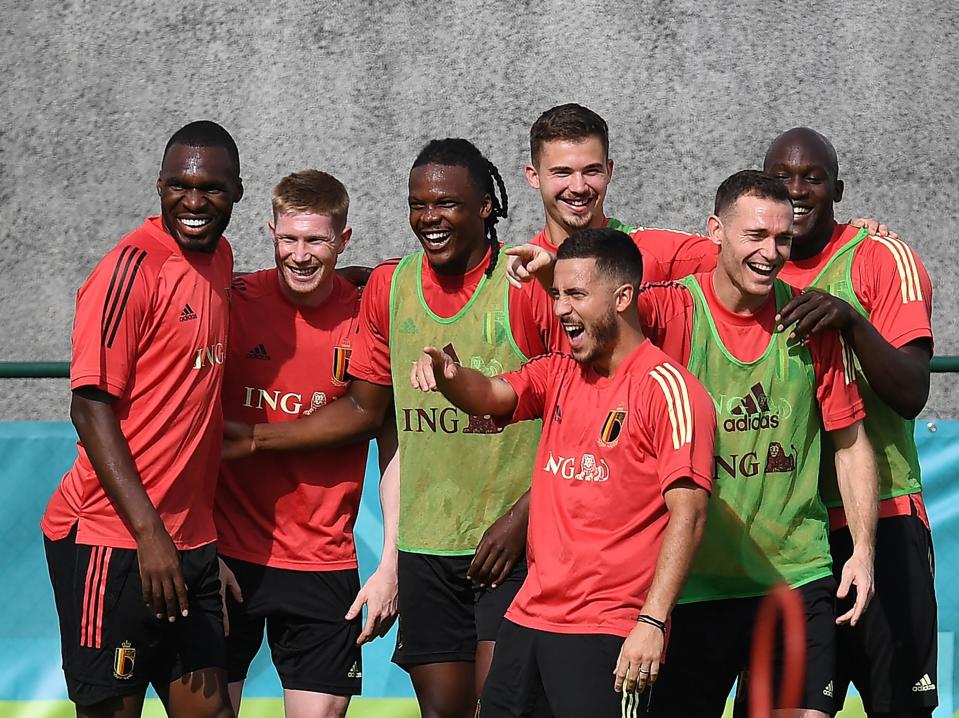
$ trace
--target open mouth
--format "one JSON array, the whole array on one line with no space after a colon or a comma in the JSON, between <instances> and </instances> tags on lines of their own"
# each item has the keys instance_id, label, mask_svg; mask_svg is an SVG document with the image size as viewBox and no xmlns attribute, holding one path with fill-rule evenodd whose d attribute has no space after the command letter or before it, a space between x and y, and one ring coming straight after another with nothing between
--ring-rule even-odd
<instances>
[{"instance_id":1,"label":"open mouth","mask_svg":"<svg viewBox=\"0 0 959 718\"><path fill-rule=\"evenodd\" d=\"M793 210L793 218L795 222L801 220L813 212L813 207L794 205Z\"/></svg>"},{"instance_id":2,"label":"open mouth","mask_svg":"<svg viewBox=\"0 0 959 718\"><path fill-rule=\"evenodd\" d=\"M197 231L206 227L212 220L207 217L179 217L178 221L181 225L189 230Z\"/></svg>"},{"instance_id":3,"label":"open mouth","mask_svg":"<svg viewBox=\"0 0 959 718\"><path fill-rule=\"evenodd\" d=\"M759 261L750 261L745 264L755 274L764 279L772 278L775 273L777 268L775 265Z\"/></svg>"},{"instance_id":4,"label":"open mouth","mask_svg":"<svg viewBox=\"0 0 959 718\"><path fill-rule=\"evenodd\" d=\"M286 268L287 272L295 279L299 281L308 281L314 278L321 268L319 266L307 267L302 267L288 266L287 264Z\"/></svg>"},{"instance_id":5,"label":"open mouth","mask_svg":"<svg viewBox=\"0 0 959 718\"><path fill-rule=\"evenodd\" d=\"M573 323L563 323L562 326L568 337L571 347L579 346L584 335L585 330L583 324Z\"/></svg>"},{"instance_id":6,"label":"open mouth","mask_svg":"<svg viewBox=\"0 0 959 718\"><path fill-rule=\"evenodd\" d=\"M589 210L594 204L595 197L591 196L587 196L585 197L560 197L559 201L576 213L583 213Z\"/></svg>"},{"instance_id":7,"label":"open mouth","mask_svg":"<svg viewBox=\"0 0 959 718\"><path fill-rule=\"evenodd\" d=\"M433 251L439 250L445 247L449 242L452 236L452 231L446 230L432 230L428 231L420 232L419 236L426 249Z\"/></svg>"}]
</instances>

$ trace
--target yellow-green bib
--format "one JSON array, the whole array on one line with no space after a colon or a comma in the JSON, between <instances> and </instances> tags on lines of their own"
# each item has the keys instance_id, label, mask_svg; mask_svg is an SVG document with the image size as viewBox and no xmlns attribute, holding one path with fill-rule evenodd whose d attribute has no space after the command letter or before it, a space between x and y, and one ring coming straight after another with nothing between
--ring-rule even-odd
<instances>
[{"instance_id":1,"label":"yellow-green bib","mask_svg":"<svg viewBox=\"0 0 959 718\"><path fill-rule=\"evenodd\" d=\"M422 282L423 252L403 258L393 276L390 299L390 351L401 469L398 548L403 551L441 555L473 555L484 531L529 489L542 422L525 422L499 430L488 417L469 416L451 405L439 392L424 393L411 387L409 372L425 346L450 347L461 364L492 376L519 368L525 357L515 342L509 320L509 287L506 277L506 257L501 255L491 277L483 276L470 300L455 316L443 319L430 310L423 295Z\"/></svg>"}]
</instances>

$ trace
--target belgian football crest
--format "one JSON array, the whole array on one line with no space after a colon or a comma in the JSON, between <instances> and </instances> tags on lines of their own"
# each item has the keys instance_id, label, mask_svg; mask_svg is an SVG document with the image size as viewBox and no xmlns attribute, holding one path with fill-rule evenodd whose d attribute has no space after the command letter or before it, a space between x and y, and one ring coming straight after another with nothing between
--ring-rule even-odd
<instances>
[{"instance_id":1,"label":"belgian football crest","mask_svg":"<svg viewBox=\"0 0 959 718\"><path fill-rule=\"evenodd\" d=\"M616 445L621 434L627 414L626 409L618 408L608 414L603 424L600 437L598 442L601 446L612 447Z\"/></svg>"},{"instance_id":2,"label":"belgian football crest","mask_svg":"<svg viewBox=\"0 0 959 718\"><path fill-rule=\"evenodd\" d=\"M115 649L115 655L113 673L115 678L122 680L130 679L133 675L136 653L136 649L132 647L129 641L124 641L121 645Z\"/></svg>"},{"instance_id":3,"label":"belgian football crest","mask_svg":"<svg viewBox=\"0 0 959 718\"><path fill-rule=\"evenodd\" d=\"M341 386L347 384L347 377L348 367L351 350L349 346L342 345L334 348L333 352L332 375L332 380L335 385Z\"/></svg>"}]
</instances>

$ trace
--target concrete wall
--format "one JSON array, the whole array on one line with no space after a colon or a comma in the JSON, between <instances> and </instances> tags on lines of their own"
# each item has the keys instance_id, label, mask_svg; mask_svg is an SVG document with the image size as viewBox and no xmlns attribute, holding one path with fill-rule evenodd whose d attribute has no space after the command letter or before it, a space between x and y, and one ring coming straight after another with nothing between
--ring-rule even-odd
<instances>
[{"instance_id":1,"label":"concrete wall","mask_svg":"<svg viewBox=\"0 0 959 718\"><path fill-rule=\"evenodd\" d=\"M782 2L775 0L578 1L305 3L288 0L270 3L68 2L2 0L0 179L0 360L68 359L75 290L101 255L159 205L153 186L165 140L190 119L214 118L233 132L240 146L246 192L229 231L239 269L266 266L273 261L265 229L271 185L288 171L316 165L339 176L352 192L354 241L346 261L367 264L416 248L405 213L405 180L416 150L431 137L466 136L487 152L509 183L511 213L501 235L514 243L527 239L543 222L538 197L522 178L528 126L544 108L566 101L581 101L607 117L616 169L608 206L618 217L639 224L701 230L717 183L734 170L759 164L767 142L784 128L807 123L831 137L838 149L847 189L840 215L872 214L887 220L920 252L935 279L937 350L959 355L954 238L959 230L955 75L959 64L959 13L951 2ZM0 419L64 418L68 399L66 381L3 381ZM927 412L931 417L959 415L955 378L936 377Z\"/></svg>"}]
</instances>

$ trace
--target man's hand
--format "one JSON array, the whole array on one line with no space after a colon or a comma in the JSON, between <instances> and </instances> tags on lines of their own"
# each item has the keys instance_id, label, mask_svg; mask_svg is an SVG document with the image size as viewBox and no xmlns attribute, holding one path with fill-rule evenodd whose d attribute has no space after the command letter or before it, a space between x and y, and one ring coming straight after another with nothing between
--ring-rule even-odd
<instances>
[{"instance_id":1,"label":"man's hand","mask_svg":"<svg viewBox=\"0 0 959 718\"><path fill-rule=\"evenodd\" d=\"M859 316L854 308L843 300L817 289L807 289L801 294L791 299L775 317L777 331L782 332L795 323L791 336L803 339L827 329L842 331L851 325Z\"/></svg>"},{"instance_id":2,"label":"man's hand","mask_svg":"<svg viewBox=\"0 0 959 718\"><path fill-rule=\"evenodd\" d=\"M646 687L654 684L658 678L664 645L664 635L656 626L639 622L633 629L625 640L620 652L614 672L615 678L614 688L616 692L634 692L642 692Z\"/></svg>"},{"instance_id":3,"label":"man's hand","mask_svg":"<svg viewBox=\"0 0 959 718\"><path fill-rule=\"evenodd\" d=\"M847 223L855 227L861 228L865 227L870 236L888 237L895 240L899 240L900 236L886 225L881 223L877 218L853 218Z\"/></svg>"},{"instance_id":4,"label":"man's hand","mask_svg":"<svg viewBox=\"0 0 959 718\"><path fill-rule=\"evenodd\" d=\"M220 588L224 627L224 635L228 636L230 631L229 626L229 617L226 600L227 592L229 592L237 603L242 603L243 599L241 590L233 572L222 559L218 557L219 568Z\"/></svg>"},{"instance_id":5,"label":"man's hand","mask_svg":"<svg viewBox=\"0 0 959 718\"><path fill-rule=\"evenodd\" d=\"M411 369L411 382L413 387L424 392L437 391L436 376L439 374L447 380L453 380L456 376L459 367L448 354L434 347L429 346L424 348L424 353Z\"/></svg>"},{"instance_id":6,"label":"man's hand","mask_svg":"<svg viewBox=\"0 0 959 718\"><path fill-rule=\"evenodd\" d=\"M837 599L845 599L853 585L856 589L856 597L853 607L835 620L838 625L848 623L854 627L874 595L874 585L873 562L854 553L843 566L840 583L837 593Z\"/></svg>"},{"instance_id":7,"label":"man's hand","mask_svg":"<svg viewBox=\"0 0 959 718\"><path fill-rule=\"evenodd\" d=\"M396 572L381 565L370 577L361 588L345 617L346 620L352 620L361 613L363 605L367 606L367 617L363 630L357 640L357 645L361 645L378 637L385 636L390 629L396 617L398 609L397 598L397 579Z\"/></svg>"},{"instance_id":8,"label":"man's hand","mask_svg":"<svg viewBox=\"0 0 959 718\"><path fill-rule=\"evenodd\" d=\"M253 426L240 421L226 420L224 424L221 460L232 460L246 457L254 453L255 447L253 436Z\"/></svg>"},{"instance_id":9,"label":"man's hand","mask_svg":"<svg viewBox=\"0 0 959 718\"><path fill-rule=\"evenodd\" d=\"M518 288L535 278L546 283L550 278L546 275L551 274L556 258L554 254L543 248L532 244L524 244L514 247L507 248L506 253L509 257L507 265L507 277L510 284Z\"/></svg>"},{"instance_id":10,"label":"man's hand","mask_svg":"<svg viewBox=\"0 0 959 718\"><path fill-rule=\"evenodd\" d=\"M527 535L527 523L517 518L512 509L497 520L484 532L467 572L467 578L481 586L495 588L506 579L525 550Z\"/></svg>"},{"instance_id":11,"label":"man's hand","mask_svg":"<svg viewBox=\"0 0 959 718\"><path fill-rule=\"evenodd\" d=\"M158 619L166 618L170 622L175 622L177 614L185 618L188 614L188 590L183 577L180 555L164 526L160 523L137 537L137 552L142 588L143 601L154 613Z\"/></svg>"}]
</instances>

